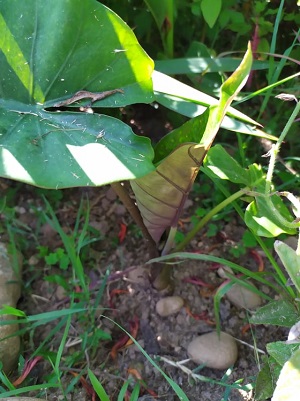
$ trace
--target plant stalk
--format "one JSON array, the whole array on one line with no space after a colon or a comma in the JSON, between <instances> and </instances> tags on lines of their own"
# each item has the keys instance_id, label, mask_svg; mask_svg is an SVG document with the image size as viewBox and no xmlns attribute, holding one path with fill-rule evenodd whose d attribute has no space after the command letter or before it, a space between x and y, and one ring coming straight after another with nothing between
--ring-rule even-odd
<instances>
[{"instance_id":1,"label":"plant stalk","mask_svg":"<svg viewBox=\"0 0 300 401\"><path fill-rule=\"evenodd\" d=\"M270 156L271 156L267 175L267 179L266 194L267 196L269 194L271 189L271 185L274 169L275 167L276 157L280 150L281 145L288 133L293 123L300 111L300 102L298 101L294 109L294 110L286 124L276 144L271 148L270 152Z\"/></svg>"},{"instance_id":2,"label":"plant stalk","mask_svg":"<svg viewBox=\"0 0 300 401\"><path fill-rule=\"evenodd\" d=\"M271 199L272 182L275 165L277 156L280 150L281 145L289 131L293 123L300 111L300 102L298 101L294 109L294 110L284 128L278 140L275 145L273 145L269 152L270 158L266 180L265 193L267 203L270 208L280 222L280 223L289 228L295 229L299 229L300 224L288 221L278 212Z\"/></svg>"},{"instance_id":3,"label":"plant stalk","mask_svg":"<svg viewBox=\"0 0 300 401\"><path fill-rule=\"evenodd\" d=\"M112 183L111 186L118 196L128 211L135 222L140 228L147 244L151 259L160 255L157 249L156 244L146 227L144 223L141 215L138 208L133 199L129 195L127 191L121 183L117 182L118 183Z\"/></svg>"}]
</instances>

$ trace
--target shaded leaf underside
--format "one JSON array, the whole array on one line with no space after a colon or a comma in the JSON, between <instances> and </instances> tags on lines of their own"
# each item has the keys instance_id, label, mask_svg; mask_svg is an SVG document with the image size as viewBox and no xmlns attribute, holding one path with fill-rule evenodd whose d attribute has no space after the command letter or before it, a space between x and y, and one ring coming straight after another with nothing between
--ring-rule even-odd
<instances>
[{"instance_id":1,"label":"shaded leaf underside","mask_svg":"<svg viewBox=\"0 0 300 401\"><path fill-rule=\"evenodd\" d=\"M205 150L202 145L192 144L183 144L172 153L157 167L155 171L142 178L131 181L131 185L136 197L138 207L142 214L144 222L149 232L156 243L160 240L162 234L167 228L176 226L186 199L196 177L200 166L205 155Z\"/></svg>"}]
</instances>

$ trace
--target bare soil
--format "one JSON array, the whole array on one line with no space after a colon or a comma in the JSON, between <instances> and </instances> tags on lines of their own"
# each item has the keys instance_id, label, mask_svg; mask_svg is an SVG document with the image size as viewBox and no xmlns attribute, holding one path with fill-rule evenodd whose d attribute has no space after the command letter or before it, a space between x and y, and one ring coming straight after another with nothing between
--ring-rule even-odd
<instances>
[{"instance_id":1,"label":"bare soil","mask_svg":"<svg viewBox=\"0 0 300 401\"><path fill-rule=\"evenodd\" d=\"M112 319L130 332L132 321L138 324L136 339L140 345L183 390L191 401L254 400L253 391L228 390L225 386L194 380L184 369L172 365L188 359L187 346L194 337L215 329L215 319L213 305L213 290L185 282L186 278L197 277L217 288L222 282L213 265L196 261L188 261L173 265L174 294L184 298L185 306L177 314L166 317L159 317L154 306L163 295L152 288L147 278L141 271L147 258L147 248L125 210L109 187L64 190L63 198L55 202L49 192L57 216L66 233L72 232L81 199L87 199L91 208L89 225L101 233L102 238L90 246L85 257L85 270L96 295L108 268L111 274L101 304L103 308L99 313L96 325L111 335L113 341L100 341L95 353L86 349L86 359L73 370L80 371L89 365L101 382L112 400L116 400L120 388L129 375L140 374L148 389L139 399L143 401L154 399L149 393L158 395L157 399L169 401L179 399L163 376L147 361L136 345L130 345L118 353L114 360L110 355L114 345L124 334L114 323L102 317L102 314ZM68 300L61 286L44 280L50 274L58 274L71 279L71 268L63 272L56 266L47 266L44 260L38 256L37 244L46 246L52 251L63 246L60 238L50 225L40 220L37 210L46 208L38 190L21 184L17 192L15 221L25 228L22 235L16 237L22 246L25 258L23 295L18 307L30 315L69 307ZM220 311L222 329L239 340L239 358L232 371L225 380L225 372L204 368L197 373L210 379L231 383L241 379L243 385L254 384L261 357L268 342L284 339L284 330L261 326L246 330L250 312L236 308L223 298ZM235 260L229 252L241 239L244 229L240 222L233 216L231 221L220 226L220 232L210 239L203 230L190 244L189 251L204 253L226 258L254 271L258 268L256 259L249 252ZM31 340L25 335L23 339L23 356L28 359L33 345L37 348L54 325L49 324L38 327ZM74 317L68 340L70 346L64 350L62 365L68 356L80 349L81 345L75 343L84 329ZM180 231L184 233L191 227L190 219L197 205L197 197L188 201L180 225ZM42 383L44 378L52 369L45 360L32 373L35 383ZM76 393L70 395L70 399L90 400L91 396L78 384ZM63 395L56 392L47 392L48 400L61 400ZM68 366L61 366L66 372L63 378L66 387L74 376L68 374ZM56 351L61 339L61 332L50 346L52 351ZM128 228L124 240L120 241L121 223ZM9 181L2 181L2 188L7 194L11 185ZM198 366L190 361L183 365L191 371ZM271 295L268 288L260 287L261 290ZM17 372L13 372L12 377L18 377ZM112 299L110 294L116 294ZM118 292L113 290L126 290Z\"/></svg>"}]
</instances>

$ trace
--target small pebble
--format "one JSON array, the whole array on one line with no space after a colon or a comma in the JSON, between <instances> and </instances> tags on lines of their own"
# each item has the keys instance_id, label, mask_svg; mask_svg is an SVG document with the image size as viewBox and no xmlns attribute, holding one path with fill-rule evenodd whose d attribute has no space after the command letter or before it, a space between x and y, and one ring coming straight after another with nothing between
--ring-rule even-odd
<instances>
[{"instance_id":1,"label":"small pebble","mask_svg":"<svg viewBox=\"0 0 300 401\"><path fill-rule=\"evenodd\" d=\"M24 214L26 213L26 209L24 207L20 206L15 206L15 211L20 214Z\"/></svg>"},{"instance_id":2,"label":"small pebble","mask_svg":"<svg viewBox=\"0 0 300 401\"><path fill-rule=\"evenodd\" d=\"M56 299L59 301L64 300L62 299L66 298L66 290L61 286L57 286L55 293Z\"/></svg>"},{"instance_id":3,"label":"small pebble","mask_svg":"<svg viewBox=\"0 0 300 401\"><path fill-rule=\"evenodd\" d=\"M216 332L211 332L194 338L188 346L187 351L190 358L196 363L200 365L205 363L205 366L210 368L223 370L228 368L233 365L236 361L238 356L238 351L236 342L234 338L230 335L224 332L220 332L220 338Z\"/></svg>"},{"instance_id":4,"label":"small pebble","mask_svg":"<svg viewBox=\"0 0 300 401\"><path fill-rule=\"evenodd\" d=\"M19 355L20 345L20 337L13 334L18 331L18 324L12 324L10 325L5 325L1 326L0 335L1 339L0 348L0 360L3 365L3 370L7 373L14 369L17 363ZM10 315L0 316L0 322L2 323L6 320L12 320L16 318Z\"/></svg>"},{"instance_id":5,"label":"small pebble","mask_svg":"<svg viewBox=\"0 0 300 401\"><path fill-rule=\"evenodd\" d=\"M157 302L156 307L156 312L162 317L166 317L173 314L177 313L183 306L184 305L184 301L181 297L177 296L170 296L161 299Z\"/></svg>"},{"instance_id":6,"label":"small pebble","mask_svg":"<svg viewBox=\"0 0 300 401\"><path fill-rule=\"evenodd\" d=\"M32 266L34 266L38 264L39 262L39 257L38 259L37 255L32 255L28 260L28 264Z\"/></svg>"},{"instance_id":7,"label":"small pebble","mask_svg":"<svg viewBox=\"0 0 300 401\"><path fill-rule=\"evenodd\" d=\"M15 308L21 293L21 284L18 275L21 274L22 262L21 257L18 256L19 265L18 266L19 272L15 275L15 270L9 253L7 244L0 242L0 309L6 304ZM18 359L20 347L20 340L19 336L14 334L19 331L18 324L5 325L5 320L14 320L15 316L5 315L0 316L0 321L3 325L0 326L0 360L2 363L4 372L9 373L16 366Z\"/></svg>"},{"instance_id":8,"label":"small pebble","mask_svg":"<svg viewBox=\"0 0 300 401\"><path fill-rule=\"evenodd\" d=\"M232 274L230 275L234 275L234 273L232 269L230 267L226 266L224 266L220 267L217 271L219 276L222 278L226 279L230 277L227 273Z\"/></svg>"},{"instance_id":9,"label":"small pebble","mask_svg":"<svg viewBox=\"0 0 300 401\"><path fill-rule=\"evenodd\" d=\"M251 310L256 308L262 304L262 300L260 296L237 283L230 288L230 289L226 294L226 295L230 302L238 308L242 308Z\"/></svg>"}]
</instances>

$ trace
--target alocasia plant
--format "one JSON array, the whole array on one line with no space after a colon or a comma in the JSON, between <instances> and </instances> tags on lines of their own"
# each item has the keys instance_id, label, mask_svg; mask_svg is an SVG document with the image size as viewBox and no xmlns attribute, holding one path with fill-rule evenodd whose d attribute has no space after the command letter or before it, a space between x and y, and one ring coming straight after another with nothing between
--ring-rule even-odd
<instances>
[{"instance_id":1,"label":"alocasia plant","mask_svg":"<svg viewBox=\"0 0 300 401\"><path fill-rule=\"evenodd\" d=\"M246 81L251 69L252 58L250 47L241 64L229 79L221 86L221 97L219 101L154 70L154 64L141 47L131 29L112 11L94 0L70 0L54 1L30 0L23 2L4 0L0 3L0 176L47 188L64 188L78 186L97 186L112 183L119 193L125 190L117 182L130 180L142 216L139 220L154 250L162 234L171 228L171 238L177 223L184 202L191 188L199 168L221 125L233 130L254 135L261 134L254 121L231 107L230 103ZM131 128L118 119L93 111L88 105L97 108L122 107L135 103L148 103L155 100L194 117L185 124L171 132L153 148L149 139L134 135ZM171 239L165 248L165 253L171 249ZM82 110L93 113L77 111L80 105Z\"/></svg>"}]
</instances>

